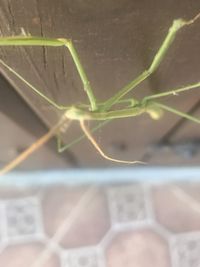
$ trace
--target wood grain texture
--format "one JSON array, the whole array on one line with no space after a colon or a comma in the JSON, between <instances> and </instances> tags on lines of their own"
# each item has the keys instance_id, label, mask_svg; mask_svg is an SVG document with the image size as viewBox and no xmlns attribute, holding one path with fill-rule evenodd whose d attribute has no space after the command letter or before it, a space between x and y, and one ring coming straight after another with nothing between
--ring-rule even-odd
<instances>
[{"instance_id":1,"label":"wood grain texture","mask_svg":"<svg viewBox=\"0 0 200 267\"><path fill-rule=\"evenodd\" d=\"M111 96L119 89L149 66L154 55L166 34L173 20L180 17L190 19L200 11L200 4L195 0L163 1L157 0L152 3L146 0L142 1L120 0L101 1L43 0L20 0L16 1L6 0L1 0L0 19L0 30L2 35L20 34L22 28L29 34L50 37L64 37L72 39L78 51L91 83L97 97L103 100ZM58 103L66 105L88 101L85 94L75 68L67 50L63 48L28 47L0 48L0 56L10 65L31 83ZM199 61L200 47L200 20L193 25L184 29L178 34L177 38L157 72L139 87L134 93L137 97L142 97L153 92L162 91L199 81L200 65ZM151 145L157 143L163 136L167 135L180 119L172 114L165 114L164 119L158 122L152 122L146 115L139 118L120 120L114 122L103 129L97 134L97 138L104 149L115 157L132 160L138 160L142 159ZM2 73L7 77L14 87L48 126L52 126L61 114L51 107L3 69ZM106 166L112 163L103 161L93 148L85 141L70 150L82 166ZM183 94L178 97L168 97L166 103L186 112L196 105L200 96L199 89L192 92ZM66 135L64 139L67 143L79 134L78 127L74 126ZM165 163L166 159L162 157L161 164ZM199 131L198 124L194 128Z\"/></svg>"},{"instance_id":2,"label":"wood grain texture","mask_svg":"<svg viewBox=\"0 0 200 267\"><path fill-rule=\"evenodd\" d=\"M1 167L15 158L24 150L37 140L39 138L45 134L48 130L47 128L17 93L13 89L5 79L0 75L0 131L1 135L0 150L0 165ZM35 152L32 156L17 168L22 170L35 169L41 169L60 168L73 167L77 166L76 160L67 150L65 153L59 154L57 153L55 140L50 140L45 146L36 153Z\"/></svg>"}]
</instances>

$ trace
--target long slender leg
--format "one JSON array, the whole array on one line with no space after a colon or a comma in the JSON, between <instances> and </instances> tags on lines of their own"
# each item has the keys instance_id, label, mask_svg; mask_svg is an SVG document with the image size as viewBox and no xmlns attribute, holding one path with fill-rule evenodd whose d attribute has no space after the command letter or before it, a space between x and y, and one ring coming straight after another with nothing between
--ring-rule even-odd
<instances>
[{"instance_id":1,"label":"long slender leg","mask_svg":"<svg viewBox=\"0 0 200 267\"><path fill-rule=\"evenodd\" d=\"M81 135L77 138L71 142L65 145L63 144L62 143L60 136L57 137L57 148L59 153L61 153L68 149L74 145L78 143L84 139L85 138L86 138L88 137L84 134ZM91 129L91 131L92 133L97 131L99 129L104 126L112 120L107 120L102 122L101 122L97 124L98 125Z\"/></svg>"},{"instance_id":2,"label":"long slender leg","mask_svg":"<svg viewBox=\"0 0 200 267\"><path fill-rule=\"evenodd\" d=\"M163 97L171 95L177 95L182 92L190 90L196 88L200 87L200 82L197 82L197 83L190 85L189 85L171 90L157 94L151 95L143 98L142 102L147 102L147 101Z\"/></svg>"},{"instance_id":3,"label":"long slender leg","mask_svg":"<svg viewBox=\"0 0 200 267\"><path fill-rule=\"evenodd\" d=\"M44 99L50 104L56 108L60 110L65 110L69 108L69 107L64 106L60 105L59 105L56 103L51 99L41 92L41 91L31 84L26 80L18 73L12 68L6 64L3 60L0 59L0 64L1 64L12 73L20 80L23 82L37 94Z\"/></svg>"},{"instance_id":4,"label":"long slender leg","mask_svg":"<svg viewBox=\"0 0 200 267\"><path fill-rule=\"evenodd\" d=\"M82 64L81 63L77 52L71 40L66 40L64 39L65 46L68 48L70 52L75 64L84 87L84 89L87 95L90 102L91 108L92 112L93 111L97 110L97 106L96 99L93 92L92 88L88 79L85 71Z\"/></svg>"},{"instance_id":5,"label":"long slender leg","mask_svg":"<svg viewBox=\"0 0 200 267\"><path fill-rule=\"evenodd\" d=\"M63 116L58 123L54 126L44 135L40 138L24 151L0 170L0 176L5 174L12 170L29 157L32 153L38 149L51 139L54 135L59 134L61 130L62 132L63 124L65 127L65 132L70 125L71 121L71 120L68 119L64 116Z\"/></svg>"},{"instance_id":6,"label":"long slender leg","mask_svg":"<svg viewBox=\"0 0 200 267\"><path fill-rule=\"evenodd\" d=\"M59 122L44 135L40 138L24 151L13 160L6 165L1 169L0 170L0 176L5 174L12 170L16 167L31 155L31 154L42 146L52 138L55 134L59 132L62 125L63 119Z\"/></svg>"},{"instance_id":7,"label":"long slender leg","mask_svg":"<svg viewBox=\"0 0 200 267\"><path fill-rule=\"evenodd\" d=\"M47 142L48 142L51 137L52 137L54 133L53 134L49 131L30 146L18 156L1 169L0 170L0 176L3 175L4 175L9 172L15 168L21 163L28 158L31 154L42 146Z\"/></svg>"},{"instance_id":8,"label":"long slender leg","mask_svg":"<svg viewBox=\"0 0 200 267\"><path fill-rule=\"evenodd\" d=\"M128 161L116 159L109 156L104 153L95 140L85 125L84 121L82 120L81 119L80 124L82 129L85 134L90 141L93 145L103 158L104 158L111 161L120 163L129 164L137 164L135 163L145 164L144 162L138 161Z\"/></svg>"},{"instance_id":9,"label":"long slender leg","mask_svg":"<svg viewBox=\"0 0 200 267\"><path fill-rule=\"evenodd\" d=\"M57 150L59 153L63 152L62 148L63 148L62 140L60 135L59 133L56 137L57 143Z\"/></svg>"},{"instance_id":10,"label":"long slender leg","mask_svg":"<svg viewBox=\"0 0 200 267\"><path fill-rule=\"evenodd\" d=\"M154 102L155 106L156 106L162 109L175 114L189 120L194 122L200 124L200 119L186 113L180 111L171 107L165 105L157 102Z\"/></svg>"},{"instance_id":11,"label":"long slender leg","mask_svg":"<svg viewBox=\"0 0 200 267\"><path fill-rule=\"evenodd\" d=\"M173 24L172 25L169 29L168 33L161 46L155 56L149 68L146 70L140 75L125 86L114 95L114 96L107 100L102 108L103 111L109 110L118 100L122 98L127 94L139 84L152 74L154 72L155 72L163 59L168 50L175 38L178 31L183 27L189 25L193 23L200 17L200 13L192 19L188 21L186 21L182 19L174 20Z\"/></svg>"},{"instance_id":12,"label":"long slender leg","mask_svg":"<svg viewBox=\"0 0 200 267\"><path fill-rule=\"evenodd\" d=\"M30 36L19 36L17 37L1 37L0 40L0 46L55 46L53 47L63 46L67 47L72 57L84 87L84 89L88 97L90 103L91 109L92 111L97 110L96 98L95 97L89 81L83 66L81 63L80 59L76 50L71 40L67 39L58 38L58 39L45 38Z\"/></svg>"}]
</instances>

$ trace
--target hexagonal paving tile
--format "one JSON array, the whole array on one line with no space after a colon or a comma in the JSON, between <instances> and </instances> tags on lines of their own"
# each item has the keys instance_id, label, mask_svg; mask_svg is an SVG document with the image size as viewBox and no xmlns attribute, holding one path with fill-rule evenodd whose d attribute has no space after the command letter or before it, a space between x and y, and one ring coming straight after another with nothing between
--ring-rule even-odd
<instances>
[{"instance_id":1,"label":"hexagonal paving tile","mask_svg":"<svg viewBox=\"0 0 200 267\"><path fill-rule=\"evenodd\" d=\"M5 238L5 229L4 231L5 227L5 221L3 205L0 201L0 246L2 245Z\"/></svg>"},{"instance_id":2,"label":"hexagonal paving tile","mask_svg":"<svg viewBox=\"0 0 200 267\"><path fill-rule=\"evenodd\" d=\"M62 258L62 267L100 267L98 256L98 252L94 249L96 248L86 248L84 249L77 249L70 251L67 252Z\"/></svg>"},{"instance_id":3,"label":"hexagonal paving tile","mask_svg":"<svg viewBox=\"0 0 200 267\"><path fill-rule=\"evenodd\" d=\"M131 185L118 186L114 186L108 189L108 197L110 209L111 218L112 222L113 225L118 224L132 222L141 221L147 218L147 212L145 204L145 199L143 190L142 185L138 184L129 184Z\"/></svg>"},{"instance_id":4,"label":"hexagonal paving tile","mask_svg":"<svg viewBox=\"0 0 200 267\"><path fill-rule=\"evenodd\" d=\"M50 188L45 192L42 207L43 205L44 222L47 235L51 238L53 238L59 234L60 236L59 240L56 240L65 248L71 248L98 244L110 227L110 221L106 198L103 189L99 188L92 189L92 193L90 187L58 187L56 188Z\"/></svg>"},{"instance_id":5,"label":"hexagonal paving tile","mask_svg":"<svg viewBox=\"0 0 200 267\"><path fill-rule=\"evenodd\" d=\"M10 246L1 251L0 256L0 266L13 267L31 267L35 265L36 266L41 267L41 266L36 264L36 262L38 259L40 255L45 248L44 246L38 243L34 243L30 244L26 243L28 244L14 245ZM49 256L43 264L42 264L42 267L60 267L60 263L59 258L51 253L50 252Z\"/></svg>"},{"instance_id":6,"label":"hexagonal paving tile","mask_svg":"<svg viewBox=\"0 0 200 267\"><path fill-rule=\"evenodd\" d=\"M30 196L35 197L38 195L39 195L42 190L42 188L40 187L17 187L13 185L14 186L4 186L0 188L0 200L13 199L18 199L30 197Z\"/></svg>"},{"instance_id":7,"label":"hexagonal paving tile","mask_svg":"<svg viewBox=\"0 0 200 267\"><path fill-rule=\"evenodd\" d=\"M27 197L29 198L17 199L7 200L4 202L5 210L5 219L6 223L5 228L5 235L9 242L16 241L25 240L23 239L30 240L39 238L43 236L43 229L41 221L42 220L40 212L40 207L37 198Z\"/></svg>"},{"instance_id":8,"label":"hexagonal paving tile","mask_svg":"<svg viewBox=\"0 0 200 267\"><path fill-rule=\"evenodd\" d=\"M175 185L166 185L154 187L152 191L152 196L154 205L156 220L165 227L173 232L179 233L184 232L195 231L200 230L200 184L188 184L190 183L184 185L180 184Z\"/></svg>"},{"instance_id":9,"label":"hexagonal paving tile","mask_svg":"<svg viewBox=\"0 0 200 267\"><path fill-rule=\"evenodd\" d=\"M194 234L192 235L194 236L190 235L183 237L177 237L174 242L172 248L173 257L175 266L180 267L199 267L200 265L200 234Z\"/></svg>"},{"instance_id":10,"label":"hexagonal paving tile","mask_svg":"<svg viewBox=\"0 0 200 267\"><path fill-rule=\"evenodd\" d=\"M123 267L121 266L131 267L135 266L142 267L170 267L170 258L168 248L168 244L163 238L153 231L149 229L144 229L142 230L136 230L138 231L131 230L124 232L116 233L116 235L106 249L105 254L106 255L107 267Z\"/></svg>"}]
</instances>

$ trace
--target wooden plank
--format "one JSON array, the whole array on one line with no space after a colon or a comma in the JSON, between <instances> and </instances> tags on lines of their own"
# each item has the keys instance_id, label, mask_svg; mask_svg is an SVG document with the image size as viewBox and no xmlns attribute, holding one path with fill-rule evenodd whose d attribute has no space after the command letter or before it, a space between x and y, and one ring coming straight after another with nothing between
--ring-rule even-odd
<instances>
[{"instance_id":1,"label":"wooden plank","mask_svg":"<svg viewBox=\"0 0 200 267\"><path fill-rule=\"evenodd\" d=\"M19 96L13 89L5 79L0 75L0 131L1 135L0 148L0 165L3 166L12 160L25 149L31 145L36 140L46 133L47 129L37 116L33 112L23 100ZM54 141L50 140L46 145L26 161L17 168L22 170L33 169L42 169L59 168L63 168L76 165L72 159L72 155L67 153L59 154L56 151L56 146Z\"/></svg>"},{"instance_id":2,"label":"wooden plank","mask_svg":"<svg viewBox=\"0 0 200 267\"><path fill-rule=\"evenodd\" d=\"M199 10L199 4L196 0L170 1L155 1L153 5L148 1L114 0L100 3L91 1L75 2L68 0L60 0L56 1L50 0L35 1L25 0L12 1L2 0L2 8L0 14L0 30L3 35L19 34L22 26L25 31L35 35L53 37L69 37L74 41L97 97L103 100L109 97L134 77L144 70L151 62L153 56L158 48L174 18L182 17L191 19ZM60 48L9 48L1 48L1 57L13 67L29 81L57 102L66 105L83 101L86 97L82 89L82 85L70 58L67 52ZM159 70L146 82L142 84L136 92L138 98L159 90L163 91L199 80L200 63L197 56L200 52L200 35L199 31L200 21L180 33ZM138 159L143 158L149 145L159 141L180 119L167 113L163 121L153 122L146 116L132 120L117 121L100 133L102 146L108 148L108 152L119 158ZM36 96L21 83L3 70L5 76L10 80L21 95L48 126L52 126L60 115L56 110L50 109L45 102ZM87 141L71 149L83 166L104 166L109 163L100 160L93 149L87 148ZM196 93L185 94L179 97L169 98L169 103L180 109L187 111L195 104L199 97ZM67 135L66 142L77 135L77 131L72 129ZM126 150L119 149L120 143L125 144Z\"/></svg>"},{"instance_id":3,"label":"wooden plank","mask_svg":"<svg viewBox=\"0 0 200 267\"><path fill-rule=\"evenodd\" d=\"M167 140L169 145L164 147L158 151L154 154L154 158L150 160L153 160L159 163L160 159L163 154L166 159L167 157L167 164L174 165L180 164L189 165L198 165L199 167L200 161L200 132L199 125L187 120L183 120L178 127L176 127L175 131L171 131L168 136ZM190 114L200 119L200 101L196 106Z\"/></svg>"}]
</instances>

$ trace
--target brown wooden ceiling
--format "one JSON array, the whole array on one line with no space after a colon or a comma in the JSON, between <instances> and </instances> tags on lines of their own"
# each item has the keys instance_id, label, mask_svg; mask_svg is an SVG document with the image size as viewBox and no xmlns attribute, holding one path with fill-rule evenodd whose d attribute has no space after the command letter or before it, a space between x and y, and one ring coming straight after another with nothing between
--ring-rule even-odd
<instances>
[{"instance_id":1,"label":"brown wooden ceiling","mask_svg":"<svg viewBox=\"0 0 200 267\"><path fill-rule=\"evenodd\" d=\"M79 53L97 97L101 100L108 98L128 82L138 75L148 66L166 34L173 19L181 17L189 20L200 11L200 2L195 0L185 0L169 1L159 0L154 1L110 0L95 1L89 0L84 1L58 0L20 0L16 1L0 0L0 31L3 36L20 34L22 30L33 35L49 37L63 37L72 39ZM142 116L134 119L116 120L99 131L96 135L96 139L106 152L117 158L133 160L144 160L152 164L200 164L200 152L198 152L200 130L199 126L171 114L166 113L161 121L153 121L147 116ZM79 102L87 101L81 83L71 59L66 49L60 48L30 47L0 47L0 57L32 84L60 104L67 105ZM171 89L199 81L200 65L200 20L193 25L181 31L158 71L134 91L133 95L140 97L157 92ZM58 119L61 114L46 103L4 69L1 68L3 74L13 87L48 127L52 126ZM71 148L66 154L75 160L77 166L91 167L98 166L114 166L113 164L102 159L87 140ZM167 98L164 102L186 112L191 112L196 116L200 116L199 102L200 98L200 89L195 89L191 92L184 93L179 96ZM64 139L67 143L79 134L79 127L74 123ZM11 106L14 113L19 108L16 104ZM196 153L192 153L189 149L195 149ZM24 128L27 123L24 117ZM37 123L33 122L36 130ZM0 90L7 90L2 86ZM6 102L9 106L9 98ZM188 146L184 146L187 142Z\"/></svg>"}]
</instances>

